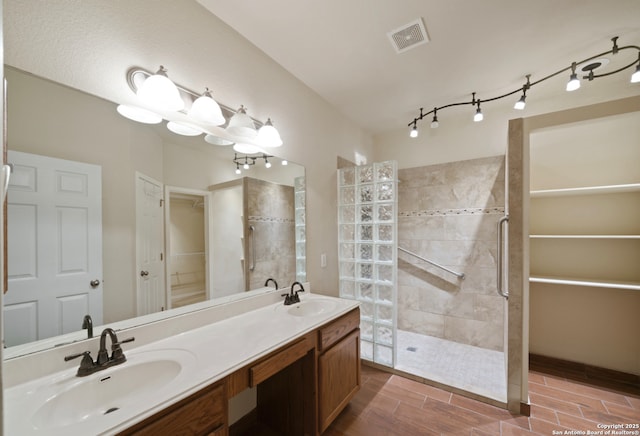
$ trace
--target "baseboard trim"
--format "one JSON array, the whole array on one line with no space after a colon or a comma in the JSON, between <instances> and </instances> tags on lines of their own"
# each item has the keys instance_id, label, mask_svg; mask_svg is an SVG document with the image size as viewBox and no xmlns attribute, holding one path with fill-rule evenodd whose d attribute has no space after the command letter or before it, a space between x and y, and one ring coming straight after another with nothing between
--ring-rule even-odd
<instances>
[{"instance_id":1,"label":"baseboard trim","mask_svg":"<svg viewBox=\"0 0 640 436\"><path fill-rule=\"evenodd\" d=\"M566 378L578 381L583 381L594 384L604 386L611 386L624 391L637 394L640 393L640 375L633 374L582 363L546 356L529 353L529 369L560 375Z\"/></svg>"}]
</instances>

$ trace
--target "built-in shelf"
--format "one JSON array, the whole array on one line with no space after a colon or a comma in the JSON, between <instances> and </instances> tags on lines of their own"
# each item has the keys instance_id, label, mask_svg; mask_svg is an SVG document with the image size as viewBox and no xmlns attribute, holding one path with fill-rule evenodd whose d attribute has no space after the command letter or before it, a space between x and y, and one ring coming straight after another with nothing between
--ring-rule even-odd
<instances>
[{"instance_id":1,"label":"built-in shelf","mask_svg":"<svg viewBox=\"0 0 640 436\"><path fill-rule=\"evenodd\" d=\"M636 183L632 184L613 185L571 188L552 189L542 190L535 190L530 192L530 197L554 197L558 196L581 195L604 194L613 193L636 192L640 192L640 183Z\"/></svg>"},{"instance_id":2,"label":"built-in shelf","mask_svg":"<svg viewBox=\"0 0 640 436\"><path fill-rule=\"evenodd\" d=\"M636 290L640 291L640 282L626 282L618 281L596 280L588 280L552 277L529 277L529 283L540 283L575 286L580 286L604 288L615 289Z\"/></svg>"},{"instance_id":3,"label":"built-in shelf","mask_svg":"<svg viewBox=\"0 0 640 436\"><path fill-rule=\"evenodd\" d=\"M565 235L567 234L562 235L538 234L530 235L530 238L535 239L607 239L636 240L640 240L640 235Z\"/></svg>"}]
</instances>

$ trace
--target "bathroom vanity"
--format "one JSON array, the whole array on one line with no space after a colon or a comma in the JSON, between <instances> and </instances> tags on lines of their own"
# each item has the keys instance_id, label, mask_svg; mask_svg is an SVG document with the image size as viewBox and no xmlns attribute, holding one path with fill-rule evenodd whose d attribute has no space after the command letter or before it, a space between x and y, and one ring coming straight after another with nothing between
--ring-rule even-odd
<instances>
[{"instance_id":1,"label":"bathroom vanity","mask_svg":"<svg viewBox=\"0 0 640 436\"><path fill-rule=\"evenodd\" d=\"M159 434L220 435L256 434L257 429L267 428L276 435L320 435L345 407L360 387L359 312L358 302L311 294L303 296L300 303L286 306L280 301L245 311L232 307L214 310L228 314L217 321L158 340L145 340L150 325L138 335L145 344L135 348L123 346L127 359L125 363L85 377L75 377L75 366L35 379L16 383L5 391L5 431L11 434L90 434L155 435ZM230 426L229 420L229 401L250 388L255 388L255 408ZM165 326L164 332L180 330L168 320ZM124 336L134 332L117 333Z\"/></svg>"}]
</instances>

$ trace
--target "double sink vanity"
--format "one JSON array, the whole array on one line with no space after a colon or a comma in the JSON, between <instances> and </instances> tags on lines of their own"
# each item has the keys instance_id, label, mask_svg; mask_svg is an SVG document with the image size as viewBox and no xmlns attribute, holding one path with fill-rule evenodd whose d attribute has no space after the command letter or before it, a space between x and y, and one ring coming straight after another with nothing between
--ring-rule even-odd
<instances>
[{"instance_id":1,"label":"double sink vanity","mask_svg":"<svg viewBox=\"0 0 640 436\"><path fill-rule=\"evenodd\" d=\"M230 435L255 434L261 427L281 435L319 435L328 427L360 387L359 314L358 302L304 293L298 303L284 305L280 289L251 297L207 308L117 332L121 339L135 336L135 342L121 345L127 361L81 377L77 376L80 359L65 362L64 356L98 351L98 338L62 346L7 361L5 365L4 417L6 434L34 435L105 434L149 434ZM237 399L247 398L242 412L235 411L235 420L230 422L230 409L237 409Z\"/></svg>"}]
</instances>

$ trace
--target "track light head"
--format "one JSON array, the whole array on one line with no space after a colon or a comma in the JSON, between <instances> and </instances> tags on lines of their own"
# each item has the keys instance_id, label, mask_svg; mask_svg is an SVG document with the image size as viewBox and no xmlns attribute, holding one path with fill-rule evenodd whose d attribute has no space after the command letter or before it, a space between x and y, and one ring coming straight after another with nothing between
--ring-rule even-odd
<instances>
[{"instance_id":1,"label":"track light head","mask_svg":"<svg viewBox=\"0 0 640 436\"><path fill-rule=\"evenodd\" d=\"M639 83L640 81L640 51L638 54L638 64L634 73L632 74L631 79L631 83Z\"/></svg>"},{"instance_id":2,"label":"track light head","mask_svg":"<svg viewBox=\"0 0 640 436\"><path fill-rule=\"evenodd\" d=\"M434 113L432 121L430 127L433 129L439 127L439 124L437 116L437 108L434 108L433 114Z\"/></svg>"},{"instance_id":3,"label":"track light head","mask_svg":"<svg viewBox=\"0 0 640 436\"><path fill-rule=\"evenodd\" d=\"M523 90L523 94L519 100L515 103L514 108L514 109L518 110L522 110L525 108L526 104L526 91Z\"/></svg>"},{"instance_id":4,"label":"track light head","mask_svg":"<svg viewBox=\"0 0 640 436\"><path fill-rule=\"evenodd\" d=\"M575 71L576 69L576 62L573 62L571 67L572 71L572 74L570 75L570 79L566 86L566 91L570 92L576 90L580 88L580 80L579 80Z\"/></svg>"},{"instance_id":5,"label":"track light head","mask_svg":"<svg viewBox=\"0 0 640 436\"><path fill-rule=\"evenodd\" d=\"M476 122L479 122L483 120L483 114L480 107L480 100L477 100L477 107L476 112L473 119L475 123Z\"/></svg>"},{"instance_id":6,"label":"track light head","mask_svg":"<svg viewBox=\"0 0 640 436\"><path fill-rule=\"evenodd\" d=\"M413 126L410 132L410 136L411 138L415 138L418 137L419 133L417 129L417 125L416 120L414 120L413 125Z\"/></svg>"}]
</instances>

